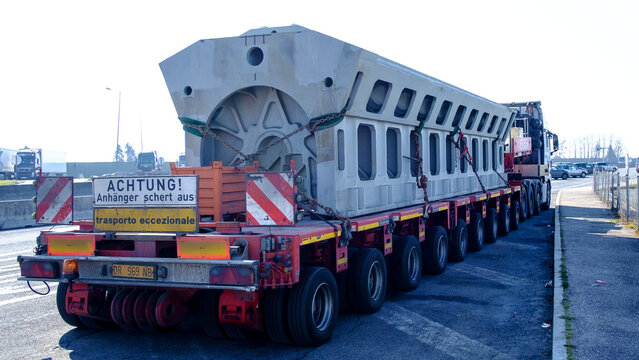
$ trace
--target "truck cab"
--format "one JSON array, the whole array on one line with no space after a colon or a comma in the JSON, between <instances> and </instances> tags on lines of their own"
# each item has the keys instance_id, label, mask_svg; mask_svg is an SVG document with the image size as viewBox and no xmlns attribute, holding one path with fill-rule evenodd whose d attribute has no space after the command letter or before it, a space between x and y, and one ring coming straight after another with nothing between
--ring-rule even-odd
<instances>
[{"instance_id":1,"label":"truck cab","mask_svg":"<svg viewBox=\"0 0 639 360\"><path fill-rule=\"evenodd\" d=\"M158 161L156 151L150 152L142 152L138 154L138 160L137 158L139 172L144 173L154 173L158 171Z\"/></svg>"},{"instance_id":2,"label":"truck cab","mask_svg":"<svg viewBox=\"0 0 639 360\"><path fill-rule=\"evenodd\" d=\"M16 179L21 180L30 180L34 179L38 174L38 170L40 167L40 157L37 151L30 149L26 148L21 150L17 154L17 162L15 166L15 175Z\"/></svg>"}]
</instances>

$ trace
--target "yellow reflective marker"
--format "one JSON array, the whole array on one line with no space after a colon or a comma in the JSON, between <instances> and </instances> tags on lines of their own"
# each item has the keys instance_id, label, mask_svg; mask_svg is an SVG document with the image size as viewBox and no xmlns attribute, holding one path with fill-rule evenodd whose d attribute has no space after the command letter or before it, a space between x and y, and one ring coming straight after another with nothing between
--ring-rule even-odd
<instances>
[{"instance_id":1,"label":"yellow reflective marker","mask_svg":"<svg viewBox=\"0 0 639 360\"><path fill-rule=\"evenodd\" d=\"M198 224L197 217L197 212L195 208L95 208L94 213L94 228L98 231L151 232L193 232L197 231Z\"/></svg>"},{"instance_id":2,"label":"yellow reflective marker","mask_svg":"<svg viewBox=\"0 0 639 360\"><path fill-rule=\"evenodd\" d=\"M62 236L57 235L53 236L49 235L48 252L49 255L60 255L83 256L93 256L95 248L94 245L94 240L93 236L76 235L69 238L65 238Z\"/></svg>"}]
</instances>

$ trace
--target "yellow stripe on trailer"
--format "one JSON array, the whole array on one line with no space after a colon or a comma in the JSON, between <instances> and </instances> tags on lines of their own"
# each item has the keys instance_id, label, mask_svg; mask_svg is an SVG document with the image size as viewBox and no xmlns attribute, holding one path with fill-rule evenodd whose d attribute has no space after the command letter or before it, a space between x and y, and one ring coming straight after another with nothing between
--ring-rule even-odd
<instances>
[{"instance_id":1,"label":"yellow stripe on trailer","mask_svg":"<svg viewBox=\"0 0 639 360\"><path fill-rule=\"evenodd\" d=\"M490 198L494 198L500 196L500 193L493 193L495 194L491 194Z\"/></svg>"},{"instance_id":2,"label":"yellow stripe on trailer","mask_svg":"<svg viewBox=\"0 0 639 360\"><path fill-rule=\"evenodd\" d=\"M347 262L348 260L348 258L346 257L342 258L337 260L337 265L341 265Z\"/></svg>"},{"instance_id":3,"label":"yellow stripe on trailer","mask_svg":"<svg viewBox=\"0 0 639 360\"><path fill-rule=\"evenodd\" d=\"M423 215L423 212L419 212L417 213L411 214L409 215L401 216L401 221L403 221L415 218Z\"/></svg>"},{"instance_id":4,"label":"yellow stripe on trailer","mask_svg":"<svg viewBox=\"0 0 639 360\"><path fill-rule=\"evenodd\" d=\"M385 244L384 248L387 249L392 247L392 242L389 242Z\"/></svg>"},{"instance_id":5,"label":"yellow stripe on trailer","mask_svg":"<svg viewBox=\"0 0 639 360\"><path fill-rule=\"evenodd\" d=\"M441 206L437 208L437 212L438 211L448 210L449 206L447 205L443 205L445 206Z\"/></svg>"},{"instance_id":6,"label":"yellow stripe on trailer","mask_svg":"<svg viewBox=\"0 0 639 360\"><path fill-rule=\"evenodd\" d=\"M357 231L362 231L379 227L379 222L376 222L374 223L363 225L360 226L359 224L357 227Z\"/></svg>"},{"instance_id":7,"label":"yellow stripe on trailer","mask_svg":"<svg viewBox=\"0 0 639 360\"><path fill-rule=\"evenodd\" d=\"M341 235L341 231L336 232L338 233L332 232L312 237L303 238L302 241L302 245L305 245L325 240L333 238Z\"/></svg>"},{"instance_id":8,"label":"yellow stripe on trailer","mask_svg":"<svg viewBox=\"0 0 639 360\"><path fill-rule=\"evenodd\" d=\"M419 237L421 237L425 236L425 232L420 232L419 235Z\"/></svg>"},{"instance_id":9,"label":"yellow stripe on trailer","mask_svg":"<svg viewBox=\"0 0 639 360\"><path fill-rule=\"evenodd\" d=\"M509 188L504 190L504 194L510 194L511 193L511 189Z\"/></svg>"}]
</instances>

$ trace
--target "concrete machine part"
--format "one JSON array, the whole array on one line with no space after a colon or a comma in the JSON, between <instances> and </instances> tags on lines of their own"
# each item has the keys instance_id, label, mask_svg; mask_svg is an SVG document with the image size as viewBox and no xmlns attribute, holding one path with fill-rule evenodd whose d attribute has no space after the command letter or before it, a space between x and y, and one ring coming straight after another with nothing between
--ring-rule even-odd
<instances>
[{"instance_id":1,"label":"concrete machine part","mask_svg":"<svg viewBox=\"0 0 639 360\"><path fill-rule=\"evenodd\" d=\"M323 204L337 210L345 216L357 216L422 203L425 195L416 185L418 144L424 172L428 179L428 198L434 200L491 189L504 185L504 142L513 118L513 110L408 68L365 50L303 27L293 25L286 27L253 29L238 37L201 40L163 61L160 65L179 117L186 128L186 166L204 166L220 159L225 165L236 164L243 155L255 154L262 167L274 171L286 171L290 160L295 160L296 170L304 179L300 188ZM466 136L469 155L474 159L477 176L460 157L460 151L453 143L457 137L450 134L458 127ZM312 132L305 129L290 137L285 137L314 119L321 119L332 114L344 115L322 124ZM193 127L205 128L204 135ZM419 138L411 134L418 129ZM266 151L258 152L274 142Z\"/></svg>"}]
</instances>

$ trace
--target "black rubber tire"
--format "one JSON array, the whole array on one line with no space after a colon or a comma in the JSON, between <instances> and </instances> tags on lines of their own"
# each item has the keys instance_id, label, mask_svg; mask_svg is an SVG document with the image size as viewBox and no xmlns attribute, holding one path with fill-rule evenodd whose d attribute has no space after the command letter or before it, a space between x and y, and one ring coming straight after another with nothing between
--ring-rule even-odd
<instances>
[{"instance_id":1,"label":"black rubber tire","mask_svg":"<svg viewBox=\"0 0 639 360\"><path fill-rule=\"evenodd\" d=\"M454 262L462 262L467 254L468 246L468 232L466 224L464 220L458 218L457 225L452 229L450 238L449 239L449 261Z\"/></svg>"},{"instance_id":2,"label":"black rubber tire","mask_svg":"<svg viewBox=\"0 0 639 360\"><path fill-rule=\"evenodd\" d=\"M375 248L360 248L354 255L354 259L349 259L348 278L348 296L350 305L354 312L361 313L373 313L379 310L384 303L387 287L387 272L385 259L381 252ZM372 293L370 288L371 284L373 288ZM372 275L376 279L371 279ZM373 280L373 284L368 283Z\"/></svg>"},{"instance_id":3,"label":"black rubber tire","mask_svg":"<svg viewBox=\"0 0 639 360\"><path fill-rule=\"evenodd\" d=\"M521 223L526 221L527 215L528 200L527 193L525 186L522 184L520 191L521 191L520 196L521 201L520 204L520 211L519 222Z\"/></svg>"},{"instance_id":4,"label":"black rubber tire","mask_svg":"<svg viewBox=\"0 0 639 360\"><path fill-rule=\"evenodd\" d=\"M422 253L421 246L418 239L411 235L405 235L401 236L393 236L393 251L390 257L391 269L392 269L390 277L393 285L397 290L404 291L412 291L418 287L421 279L422 269Z\"/></svg>"},{"instance_id":5,"label":"black rubber tire","mask_svg":"<svg viewBox=\"0 0 639 360\"><path fill-rule=\"evenodd\" d=\"M288 317L291 336L295 343L304 346L317 346L321 345L329 340L335 328L339 310L338 288L334 276L328 269L320 267L310 267L302 269L299 282L291 288L288 306ZM313 304L318 305L315 297L321 289L324 298L322 304L329 309L323 309L324 313L314 314ZM323 316L318 328L314 315Z\"/></svg>"},{"instance_id":6,"label":"black rubber tire","mask_svg":"<svg viewBox=\"0 0 639 360\"><path fill-rule=\"evenodd\" d=\"M240 325L226 324L221 324L224 331L230 339L238 341L252 341L260 339L264 334L255 330L244 327Z\"/></svg>"},{"instance_id":7,"label":"black rubber tire","mask_svg":"<svg viewBox=\"0 0 639 360\"><path fill-rule=\"evenodd\" d=\"M510 207L505 203L500 204L500 211L498 215L498 222L499 220L498 229L498 234L501 236L507 236L510 231L510 221L511 223L510 214Z\"/></svg>"},{"instance_id":8,"label":"black rubber tire","mask_svg":"<svg viewBox=\"0 0 639 360\"><path fill-rule=\"evenodd\" d=\"M531 219L534 213L535 199L535 190L534 185L531 184L533 183L528 183L527 194L528 194L528 198L527 217Z\"/></svg>"},{"instance_id":9,"label":"black rubber tire","mask_svg":"<svg viewBox=\"0 0 639 360\"><path fill-rule=\"evenodd\" d=\"M561 178L564 180L567 180L568 179L568 175L567 173L563 173Z\"/></svg>"},{"instance_id":10,"label":"black rubber tire","mask_svg":"<svg viewBox=\"0 0 639 360\"><path fill-rule=\"evenodd\" d=\"M444 272L448 263L448 239L446 230L441 226L431 226L426 229L426 239L422 245L422 257L424 265L424 271L429 274L437 275Z\"/></svg>"},{"instance_id":11,"label":"black rubber tire","mask_svg":"<svg viewBox=\"0 0 639 360\"><path fill-rule=\"evenodd\" d=\"M581 178L584 178L586 176L586 172L582 172L581 174Z\"/></svg>"},{"instance_id":12,"label":"black rubber tire","mask_svg":"<svg viewBox=\"0 0 639 360\"><path fill-rule=\"evenodd\" d=\"M69 284L64 282L60 282L57 289L56 298L56 302L58 311L63 321L67 323L68 325L76 327L84 327L84 323L82 323L77 315L68 313L66 310L66 295Z\"/></svg>"},{"instance_id":13,"label":"black rubber tire","mask_svg":"<svg viewBox=\"0 0 639 360\"><path fill-rule=\"evenodd\" d=\"M534 195L535 193L534 200L533 215L539 215L541 211L541 203L542 199L541 194L541 187L539 183L537 181L534 186L535 190Z\"/></svg>"},{"instance_id":14,"label":"black rubber tire","mask_svg":"<svg viewBox=\"0 0 639 360\"><path fill-rule=\"evenodd\" d=\"M484 242L484 225L482 215L483 214L474 212L470 216L470 222L467 228L468 230L468 247L470 251L479 251L482 249Z\"/></svg>"},{"instance_id":15,"label":"black rubber tire","mask_svg":"<svg viewBox=\"0 0 639 360\"><path fill-rule=\"evenodd\" d=\"M546 185L546 193L547 197L546 201L541 204L541 210L547 210L550 208L552 199L551 200L552 194L552 192L550 183L549 181Z\"/></svg>"},{"instance_id":16,"label":"black rubber tire","mask_svg":"<svg viewBox=\"0 0 639 360\"><path fill-rule=\"evenodd\" d=\"M198 294L198 308L200 323L203 330L208 336L219 339L223 339L227 338L222 325L219 320L219 303L220 291L216 290L200 290Z\"/></svg>"},{"instance_id":17,"label":"black rubber tire","mask_svg":"<svg viewBox=\"0 0 639 360\"><path fill-rule=\"evenodd\" d=\"M288 304L289 290L285 288L283 289L274 289L266 290L264 297L263 309L265 328L268 335L271 340L277 343L286 344L291 344L292 342L288 322Z\"/></svg>"},{"instance_id":18,"label":"black rubber tire","mask_svg":"<svg viewBox=\"0 0 639 360\"><path fill-rule=\"evenodd\" d=\"M512 203L511 213L510 226L510 230L516 230L519 228L520 216L520 204L518 200L513 200Z\"/></svg>"},{"instance_id":19,"label":"black rubber tire","mask_svg":"<svg viewBox=\"0 0 639 360\"><path fill-rule=\"evenodd\" d=\"M493 208L488 208L486 212L486 217L484 223L484 241L486 244L495 242L497 238L498 234L498 217L497 210Z\"/></svg>"},{"instance_id":20,"label":"black rubber tire","mask_svg":"<svg viewBox=\"0 0 639 360\"><path fill-rule=\"evenodd\" d=\"M535 129L541 129L542 125L541 120L537 119L531 119L530 122L531 127L533 127Z\"/></svg>"}]
</instances>

